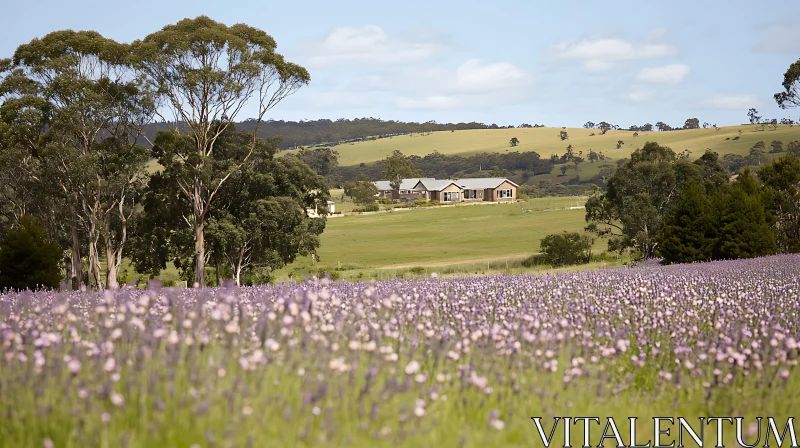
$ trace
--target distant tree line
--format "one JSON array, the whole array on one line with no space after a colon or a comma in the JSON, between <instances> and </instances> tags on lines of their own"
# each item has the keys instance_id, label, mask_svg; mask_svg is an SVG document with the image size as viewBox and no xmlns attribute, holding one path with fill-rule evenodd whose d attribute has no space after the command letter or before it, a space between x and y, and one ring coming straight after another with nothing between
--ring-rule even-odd
<instances>
[{"instance_id":1,"label":"distant tree line","mask_svg":"<svg viewBox=\"0 0 800 448\"><path fill-rule=\"evenodd\" d=\"M370 117L353 119L341 118L335 120L325 119L302 121L266 120L258 124L256 119L248 119L235 124L238 129L249 132L257 131L257 135L262 138L281 137L279 149L291 149L319 145L330 147L343 144L375 140L410 134L425 134L438 131L450 131L480 129L512 129L515 125L501 126L476 122L462 123L439 123L432 121L422 123L385 120ZM157 131L175 127L175 123L157 122L143 127L144 135L152 139ZM533 128L544 127L544 125L532 125L524 123L515 128Z\"/></svg>"},{"instance_id":2,"label":"distant tree line","mask_svg":"<svg viewBox=\"0 0 800 448\"><path fill-rule=\"evenodd\" d=\"M523 176L527 173L528 177L541 174L549 174L553 168L553 164L550 160L542 159L538 153L532 151L524 152L485 153L468 156L452 155L446 155L436 152L422 157L414 155L406 156L423 177L443 178L470 177L507 176L509 171L522 172ZM346 166L338 168L338 179L342 182L357 180L360 176L373 181L383 180L385 160L370 164L361 164L357 166Z\"/></svg>"}]
</instances>

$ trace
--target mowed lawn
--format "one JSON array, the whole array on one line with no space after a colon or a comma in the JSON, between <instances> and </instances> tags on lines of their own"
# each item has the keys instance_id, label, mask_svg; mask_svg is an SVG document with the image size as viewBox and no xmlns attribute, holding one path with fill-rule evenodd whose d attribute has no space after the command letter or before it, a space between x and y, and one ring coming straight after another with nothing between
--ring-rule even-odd
<instances>
[{"instance_id":1,"label":"mowed lawn","mask_svg":"<svg viewBox=\"0 0 800 448\"><path fill-rule=\"evenodd\" d=\"M353 215L329 219L321 240L319 264L326 266L348 265L360 268L379 268L450 265L465 262L527 256L538 252L540 240L548 234L564 230L582 232L585 225L583 209L564 209L584 205L585 197L531 199L524 203L463 206L411 210L363 215ZM305 257L294 264L307 267L309 260ZM606 244L598 242L601 249Z\"/></svg>"},{"instance_id":2,"label":"mowed lawn","mask_svg":"<svg viewBox=\"0 0 800 448\"><path fill-rule=\"evenodd\" d=\"M544 159L553 154L562 155L568 145L572 144L576 154L582 150L585 158L591 148L615 160L628 157L631 152L649 140L671 147L677 154L686 149L692 152L692 158L699 157L708 148L722 155L729 153L745 155L756 142L764 141L768 151L772 140L782 141L785 148L789 141L800 140L800 126L779 125L774 131L768 127L763 132L759 125L724 126L717 131L713 128L662 132L639 132L639 137L633 137L632 131L609 131L603 136L598 129L568 128L569 140L562 141L559 136L561 127L484 130L469 130L433 132L425 135L415 134L342 145L333 148L340 153L339 165L346 166L374 162L388 156L396 149L407 155L425 156L436 151L446 155L459 154L466 155L484 152L537 151ZM515 136L521 141L517 147L511 148L508 141ZM619 139L625 143L620 149L616 148Z\"/></svg>"}]
</instances>

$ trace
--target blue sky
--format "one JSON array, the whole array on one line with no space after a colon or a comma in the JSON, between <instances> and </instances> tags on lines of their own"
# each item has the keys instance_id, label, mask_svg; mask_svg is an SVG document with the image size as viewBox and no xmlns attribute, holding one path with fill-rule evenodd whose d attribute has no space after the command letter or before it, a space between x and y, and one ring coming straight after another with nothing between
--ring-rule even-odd
<instances>
[{"instance_id":1,"label":"blue sky","mask_svg":"<svg viewBox=\"0 0 800 448\"><path fill-rule=\"evenodd\" d=\"M800 0L776 0L763 5L751 1L591 2L587 1L547 2L496 0L492 2L413 0L398 2L348 0L326 1L167 1L139 0L113 6L113 2L92 0L41 0L35 3L15 2L5 6L0 17L0 57L10 56L18 45L57 29L92 29L118 41L129 42L184 18L204 14L229 25L242 22L265 30L277 40L279 52L310 70L312 82L271 111L271 118L286 120L371 117L409 121L478 121L508 125L541 123L550 126L579 126L588 120L606 121L623 126L662 121L674 126L691 117L721 125L745 123L747 108L756 106L764 117L800 119L800 110L780 111L772 100L789 65L800 57Z\"/></svg>"}]
</instances>

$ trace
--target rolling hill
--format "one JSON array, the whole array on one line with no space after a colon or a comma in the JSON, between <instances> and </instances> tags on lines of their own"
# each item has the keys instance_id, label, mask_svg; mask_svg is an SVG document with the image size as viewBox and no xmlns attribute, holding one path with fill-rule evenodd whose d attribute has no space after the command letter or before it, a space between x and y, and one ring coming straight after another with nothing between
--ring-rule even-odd
<instances>
[{"instance_id":1,"label":"rolling hill","mask_svg":"<svg viewBox=\"0 0 800 448\"><path fill-rule=\"evenodd\" d=\"M730 153L746 155L757 141L764 141L768 152L772 141L781 141L785 147L791 141L800 140L800 126L778 125L776 131L768 127L762 131L760 125L738 125L718 128L682 130L663 132L639 132L636 138L633 131L611 130L602 136L598 129L570 128L563 129L569 133L569 140L561 140L559 134L562 129L557 127L540 128L485 129L446 131L395 136L388 138L349 143L332 147L339 152L339 165L346 166L374 162L388 156L396 149L404 154L424 156L435 151L447 155L466 155L484 152L535 151L544 159L553 154L562 155L568 145L572 145L576 154L580 151L587 155L590 149L601 152L614 161L623 158L648 141L654 141L670 147L678 154L685 149L691 151L691 158L698 157L708 148L722 155ZM521 142L513 149L508 142L514 136ZM620 149L615 148L619 139L624 142Z\"/></svg>"}]
</instances>

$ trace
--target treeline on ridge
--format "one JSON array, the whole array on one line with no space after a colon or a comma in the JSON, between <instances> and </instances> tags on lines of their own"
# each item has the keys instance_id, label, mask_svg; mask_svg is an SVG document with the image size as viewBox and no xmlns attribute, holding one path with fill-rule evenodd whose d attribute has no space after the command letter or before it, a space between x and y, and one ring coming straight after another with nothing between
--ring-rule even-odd
<instances>
[{"instance_id":1,"label":"treeline on ridge","mask_svg":"<svg viewBox=\"0 0 800 448\"><path fill-rule=\"evenodd\" d=\"M451 155L450 156L435 152L422 157L413 155L407 157L423 177L443 178L468 177L485 177L493 172L500 177L506 171L521 171L530 175L549 174L553 168L553 163L547 159L542 159L538 153L532 151L526 152L514 152L501 153L484 153L467 156ZM349 166L339 167L337 171L339 179L334 183L350 181L365 177L373 181L381 180L384 160L371 164L361 164L357 166Z\"/></svg>"},{"instance_id":2,"label":"treeline on ridge","mask_svg":"<svg viewBox=\"0 0 800 448\"><path fill-rule=\"evenodd\" d=\"M281 137L280 149L292 149L303 146L320 145L332 147L341 144L392 137L398 135L444 131L480 129L496 129L515 128L513 125L505 126L475 122L463 123L439 123L432 121L422 123L385 120L370 117L350 119L342 118L334 120L329 119L290 121L268 119L259 124L252 118L236 123L237 129L248 132L256 130L259 137L264 138ZM151 141L159 130L167 130L175 127L175 123L162 121L144 126L144 133ZM518 128L545 127L542 125L530 125L523 122Z\"/></svg>"}]
</instances>

